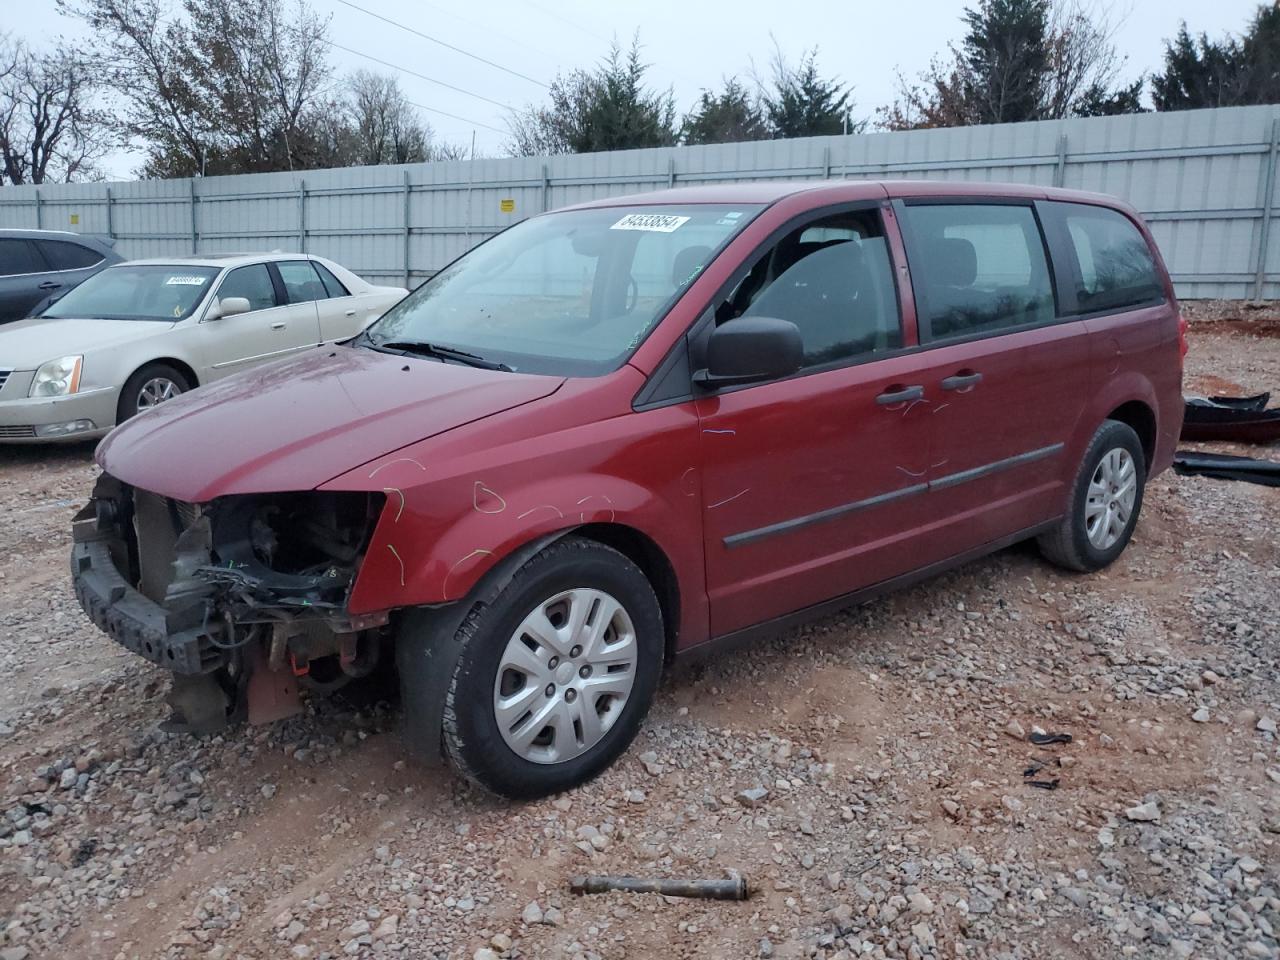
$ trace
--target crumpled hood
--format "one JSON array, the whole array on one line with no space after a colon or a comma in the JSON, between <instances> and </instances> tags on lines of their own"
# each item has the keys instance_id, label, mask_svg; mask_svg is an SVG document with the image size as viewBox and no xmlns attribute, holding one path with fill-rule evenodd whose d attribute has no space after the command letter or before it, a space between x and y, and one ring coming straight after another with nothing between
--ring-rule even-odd
<instances>
[{"instance_id":1,"label":"crumpled hood","mask_svg":"<svg viewBox=\"0 0 1280 960\"><path fill-rule=\"evenodd\" d=\"M563 384L563 378L506 373L344 347L315 349L293 358L240 373L174 399L129 420L107 436L96 451L99 465L113 476L129 484L182 501L204 502L223 495L312 489L341 474L406 445L554 393Z\"/></svg>"},{"instance_id":2,"label":"crumpled hood","mask_svg":"<svg viewBox=\"0 0 1280 960\"><path fill-rule=\"evenodd\" d=\"M44 363L67 355L86 355L97 349L156 335L170 330L174 324L165 321L84 319L30 318L0 325L0 368L19 370L34 370Z\"/></svg>"}]
</instances>

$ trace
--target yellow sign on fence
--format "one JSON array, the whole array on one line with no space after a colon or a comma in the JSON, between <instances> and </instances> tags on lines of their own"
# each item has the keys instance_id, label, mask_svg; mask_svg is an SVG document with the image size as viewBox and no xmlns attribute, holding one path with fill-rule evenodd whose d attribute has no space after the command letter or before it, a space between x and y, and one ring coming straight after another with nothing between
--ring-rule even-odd
<instances>
[{"instance_id":1,"label":"yellow sign on fence","mask_svg":"<svg viewBox=\"0 0 1280 960\"><path fill-rule=\"evenodd\" d=\"M513 198L504 198L500 200L500 210L504 213L511 213L515 211L515 202Z\"/></svg>"}]
</instances>

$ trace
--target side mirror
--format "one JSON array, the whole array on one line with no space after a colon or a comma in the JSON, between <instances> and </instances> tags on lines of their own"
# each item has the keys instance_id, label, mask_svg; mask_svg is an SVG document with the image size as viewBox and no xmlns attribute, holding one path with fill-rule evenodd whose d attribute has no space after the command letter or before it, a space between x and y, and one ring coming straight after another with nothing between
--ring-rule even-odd
<instances>
[{"instance_id":1,"label":"side mirror","mask_svg":"<svg viewBox=\"0 0 1280 960\"><path fill-rule=\"evenodd\" d=\"M249 299L242 297L227 297L216 301L206 315L205 319L216 319L246 313L252 309Z\"/></svg>"},{"instance_id":2,"label":"side mirror","mask_svg":"<svg viewBox=\"0 0 1280 960\"><path fill-rule=\"evenodd\" d=\"M741 317L729 321L716 328L709 337L706 348L706 368L695 372L694 382L706 389L756 382L789 376L801 368L803 361L803 342L797 326L789 321L766 317Z\"/></svg>"}]
</instances>

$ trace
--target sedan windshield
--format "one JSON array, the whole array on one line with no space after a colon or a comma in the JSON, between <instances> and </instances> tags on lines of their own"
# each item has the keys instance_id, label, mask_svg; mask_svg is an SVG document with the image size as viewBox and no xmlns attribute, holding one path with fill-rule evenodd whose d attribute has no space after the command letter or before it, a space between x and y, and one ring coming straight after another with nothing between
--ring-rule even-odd
<instances>
[{"instance_id":1,"label":"sedan windshield","mask_svg":"<svg viewBox=\"0 0 1280 960\"><path fill-rule=\"evenodd\" d=\"M599 375L618 367L730 238L760 210L758 205L695 205L572 210L534 218L508 229L443 270L373 324L363 341L376 348L444 356L443 349L492 365L528 372L573 376Z\"/></svg>"},{"instance_id":2,"label":"sedan windshield","mask_svg":"<svg viewBox=\"0 0 1280 960\"><path fill-rule=\"evenodd\" d=\"M109 268L85 280L45 310L40 316L48 318L65 318L127 320L179 321L188 317L201 301L212 280L219 272L218 268L180 265L155 265L125 264Z\"/></svg>"}]
</instances>

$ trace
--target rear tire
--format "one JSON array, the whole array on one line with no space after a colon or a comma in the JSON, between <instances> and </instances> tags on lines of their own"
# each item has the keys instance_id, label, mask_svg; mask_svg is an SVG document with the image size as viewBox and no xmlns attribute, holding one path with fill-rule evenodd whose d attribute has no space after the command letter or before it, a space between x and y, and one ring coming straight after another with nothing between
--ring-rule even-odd
<instances>
[{"instance_id":1,"label":"rear tire","mask_svg":"<svg viewBox=\"0 0 1280 960\"><path fill-rule=\"evenodd\" d=\"M186 375L171 365L160 363L152 363L138 370L126 382L119 397L116 424L120 424L140 412L192 389L192 385Z\"/></svg>"},{"instance_id":2,"label":"rear tire","mask_svg":"<svg viewBox=\"0 0 1280 960\"><path fill-rule=\"evenodd\" d=\"M569 537L549 545L525 563L491 604L475 604L454 638L461 648L442 707L442 736L445 753L461 774L487 789L513 799L533 799L569 789L600 774L629 746L652 702L662 667L664 644L662 613L653 588L641 570L621 553L593 541ZM423 693L402 673L406 702Z\"/></svg>"},{"instance_id":3,"label":"rear tire","mask_svg":"<svg viewBox=\"0 0 1280 960\"><path fill-rule=\"evenodd\" d=\"M1130 540L1141 510L1146 477L1145 454L1139 437L1131 427L1119 421L1105 420L1095 433L1085 453L1075 479L1066 513L1055 528L1036 539L1042 555L1056 565L1078 572L1093 572L1106 567L1118 557Z\"/></svg>"}]
</instances>

